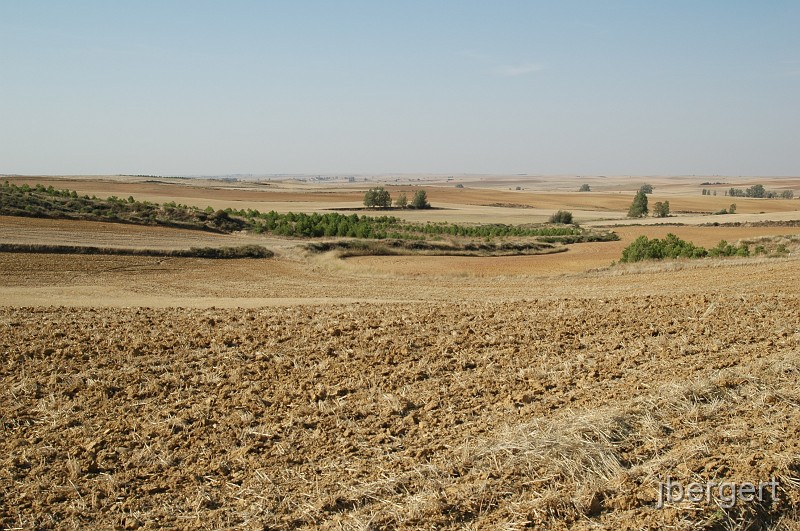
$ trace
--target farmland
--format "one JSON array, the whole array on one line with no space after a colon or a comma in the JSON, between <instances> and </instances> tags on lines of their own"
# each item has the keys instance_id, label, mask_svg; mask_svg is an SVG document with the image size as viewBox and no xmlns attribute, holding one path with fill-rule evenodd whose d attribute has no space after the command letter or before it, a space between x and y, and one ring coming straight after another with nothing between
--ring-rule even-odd
<instances>
[{"instance_id":1,"label":"farmland","mask_svg":"<svg viewBox=\"0 0 800 531\"><path fill-rule=\"evenodd\" d=\"M715 195L700 194L703 178L543 177L398 176L357 183L304 180L236 181L131 177L8 177L12 185L73 190L79 195L185 205L198 209L288 213L393 216L404 226L468 226L484 244L483 225L543 227L556 209L570 210L583 231L614 232L610 241L557 241L558 252L512 256L444 256L417 253L344 257L338 250L313 251L310 242L353 241L353 237L288 235L272 231L208 230L96 220L0 215L0 244L60 245L163 251L262 245L273 257L234 260L180 256L0 252L0 350L2 354L0 522L4 528L328 528L332 529L445 528L723 529L766 524L789 529L800 524L800 292L796 243L800 230L800 199L726 198L724 189L762 183L768 190L800 190L799 179L726 180ZM670 234L704 247L760 238L788 249L783 254L619 263L623 250L640 236L663 238ZM702 501L657 505L660 481L668 476L683 481L778 482L777 496L726 508ZM379 182L394 195L425 189L434 209L365 212L361 200L366 189ZM656 187L650 201L670 201L673 217L630 220L624 217L636 190L645 179ZM466 245L468 234L426 234L431 245ZM517 233L491 237L492 245L517 243L537 235ZM735 201L737 214L713 215ZM590 183L592 192L577 192L582 182Z\"/></svg>"}]
</instances>

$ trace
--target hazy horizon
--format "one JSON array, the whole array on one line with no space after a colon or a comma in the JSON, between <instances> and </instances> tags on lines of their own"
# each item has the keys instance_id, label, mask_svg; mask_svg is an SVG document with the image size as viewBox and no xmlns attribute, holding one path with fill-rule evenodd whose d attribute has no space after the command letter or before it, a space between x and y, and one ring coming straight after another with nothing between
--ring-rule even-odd
<instances>
[{"instance_id":1,"label":"hazy horizon","mask_svg":"<svg viewBox=\"0 0 800 531\"><path fill-rule=\"evenodd\" d=\"M499 2L405 2L400 5L368 2L143 2L121 4L90 0L65 3L51 1L0 3L0 118L0 174L47 175L103 175L126 174L197 176L262 175L571 175L790 176L800 174L800 64L800 3L730 1L647 3L631 1Z\"/></svg>"}]
</instances>

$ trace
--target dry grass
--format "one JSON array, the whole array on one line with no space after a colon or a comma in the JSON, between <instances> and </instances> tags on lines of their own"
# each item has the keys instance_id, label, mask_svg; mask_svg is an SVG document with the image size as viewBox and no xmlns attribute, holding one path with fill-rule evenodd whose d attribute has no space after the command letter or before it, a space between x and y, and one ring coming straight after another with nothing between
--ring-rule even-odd
<instances>
[{"instance_id":1,"label":"dry grass","mask_svg":"<svg viewBox=\"0 0 800 531\"><path fill-rule=\"evenodd\" d=\"M770 522L788 530L800 525L800 515L793 509L800 501L800 454L790 452L769 456L770 463L758 463L756 475L765 481L774 478L779 480L778 499L752 505L742 504L723 510L701 503L683 502L663 510L656 507L659 486L668 476L684 481L746 481L754 475L745 468L719 477L681 467L699 459L722 460L729 456L718 453L727 441L767 443L771 437L769 426L787 412L798 419L796 409L800 404L800 354L795 353L746 367L720 371L710 377L667 384L627 401L591 411L569 411L556 417L500 427L490 438L467 441L446 454L455 461L434 461L402 476L362 485L337 495L337 503L351 509L343 527L357 529L414 525L437 518L443 509L470 521L476 528L498 523L496 512L500 509L505 529L550 525L557 521L576 526L590 526L599 519L607 528L633 527L628 510L639 505L645 512L636 516L639 523L665 525L678 514L692 515L693 524L678 522L678 527L693 527L701 520L707 527L733 529L760 528ZM754 429L741 417L749 411L763 412L757 421L765 427ZM725 427L716 435L708 432L709 424ZM737 447L726 447L734 455L742 451Z\"/></svg>"}]
</instances>

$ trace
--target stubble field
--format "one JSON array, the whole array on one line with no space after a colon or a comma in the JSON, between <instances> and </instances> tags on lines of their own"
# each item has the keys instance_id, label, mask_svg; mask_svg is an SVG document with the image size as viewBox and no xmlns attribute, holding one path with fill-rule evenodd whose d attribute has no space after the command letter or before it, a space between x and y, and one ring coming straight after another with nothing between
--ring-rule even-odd
<instances>
[{"instance_id":1,"label":"stubble field","mask_svg":"<svg viewBox=\"0 0 800 531\"><path fill-rule=\"evenodd\" d=\"M359 257L347 259L304 253L293 239L260 239L277 254L267 261L0 253L0 340L1 364L0 525L5 528L151 528L352 529L425 528L664 529L797 528L800 522L800 292L797 257L724 259L608 266L638 234L662 237L669 231L702 245L748 237L798 234L792 226L701 227L696 223L683 226L619 227L620 242L579 244L555 255L511 257ZM0 242L66 241L116 247L194 245L258 237L57 220L0 218ZM684 483L778 481L776 495L727 507L718 499L659 504L659 482L669 477ZM545 195L569 195L557 178L542 192L507 190L521 181L495 181L486 203L543 205ZM356 208L359 193L334 186L335 202L323 202L323 186L297 183L278 190L319 209L345 204ZM494 208L503 220L524 217L529 210L516 206L481 206L449 199L436 214L468 221ZM172 195L176 189L147 183L75 179L90 193ZM182 202L262 201L257 190L224 191L181 184ZM613 196L629 181L604 179L609 203L594 199L587 218L608 207L607 224L620 215ZM799 202L763 200L746 208L784 219ZM678 178L663 194L690 199L687 182ZM426 183L434 205L438 183ZM470 195L482 189L464 180Z\"/></svg>"}]
</instances>

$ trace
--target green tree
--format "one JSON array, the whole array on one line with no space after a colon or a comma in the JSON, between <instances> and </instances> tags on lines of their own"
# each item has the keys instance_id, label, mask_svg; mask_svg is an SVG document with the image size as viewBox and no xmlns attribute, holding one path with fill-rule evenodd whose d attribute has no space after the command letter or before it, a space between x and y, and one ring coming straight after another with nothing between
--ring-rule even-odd
<instances>
[{"instance_id":1,"label":"green tree","mask_svg":"<svg viewBox=\"0 0 800 531\"><path fill-rule=\"evenodd\" d=\"M728 213L731 214L735 214L736 212L736 204L734 203L735 204L731 204L728 210Z\"/></svg>"},{"instance_id":2,"label":"green tree","mask_svg":"<svg viewBox=\"0 0 800 531\"><path fill-rule=\"evenodd\" d=\"M363 204L369 208L378 208L376 207L385 208L391 206L391 198L389 192L382 187L375 188L370 188L365 194Z\"/></svg>"},{"instance_id":3,"label":"green tree","mask_svg":"<svg viewBox=\"0 0 800 531\"><path fill-rule=\"evenodd\" d=\"M652 194L654 189L652 185L650 184L644 184L640 187L639 191L644 193L645 194Z\"/></svg>"},{"instance_id":4,"label":"green tree","mask_svg":"<svg viewBox=\"0 0 800 531\"><path fill-rule=\"evenodd\" d=\"M407 197L405 193L401 193L396 199L394 203L396 207L401 208L405 208L408 204L408 202Z\"/></svg>"},{"instance_id":5,"label":"green tree","mask_svg":"<svg viewBox=\"0 0 800 531\"><path fill-rule=\"evenodd\" d=\"M653 208L653 216L658 218L669 217L670 211L669 200L664 202L658 202L654 203Z\"/></svg>"},{"instance_id":6,"label":"green tree","mask_svg":"<svg viewBox=\"0 0 800 531\"><path fill-rule=\"evenodd\" d=\"M430 203L428 202L427 195L425 190L418 190L415 194L411 204L412 207L418 209L423 209L430 208Z\"/></svg>"},{"instance_id":7,"label":"green tree","mask_svg":"<svg viewBox=\"0 0 800 531\"><path fill-rule=\"evenodd\" d=\"M747 197L758 198L764 198L766 195L766 191L763 185L757 184L748 188L745 193Z\"/></svg>"},{"instance_id":8,"label":"green tree","mask_svg":"<svg viewBox=\"0 0 800 531\"><path fill-rule=\"evenodd\" d=\"M636 195L629 209L628 213L628 217L636 218L645 217L648 213L648 199L646 193L640 190Z\"/></svg>"},{"instance_id":9,"label":"green tree","mask_svg":"<svg viewBox=\"0 0 800 531\"><path fill-rule=\"evenodd\" d=\"M590 192L591 190L591 189L590 185L585 183L586 184L582 184L579 189L579 192Z\"/></svg>"}]
</instances>

